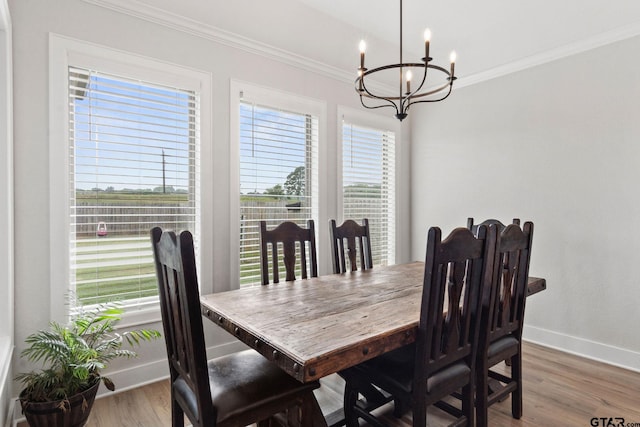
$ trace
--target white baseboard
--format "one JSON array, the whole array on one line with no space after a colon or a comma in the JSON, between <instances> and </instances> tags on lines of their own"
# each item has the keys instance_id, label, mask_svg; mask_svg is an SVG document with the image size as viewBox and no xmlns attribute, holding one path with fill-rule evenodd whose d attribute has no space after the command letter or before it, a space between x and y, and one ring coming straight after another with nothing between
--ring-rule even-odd
<instances>
[{"instance_id":1,"label":"white baseboard","mask_svg":"<svg viewBox=\"0 0 640 427\"><path fill-rule=\"evenodd\" d=\"M533 326L526 325L523 332L523 340L541 345L597 361L616 366L637 372L640 372L640 353L626 349L597 342Z\"/></svg>"},{"instance_id":2,"label":"white baseboard","mask_svg":"<svg viewBox=\"0 0 640 427\"><path fill-rule=\"evenodd\" d=\"M15 407L17 404L17 399L13 397L10 402L8 416L5 425L5 427L16 427L18 423L18 418L15 413Z\"/></svg>"}]
</instances>

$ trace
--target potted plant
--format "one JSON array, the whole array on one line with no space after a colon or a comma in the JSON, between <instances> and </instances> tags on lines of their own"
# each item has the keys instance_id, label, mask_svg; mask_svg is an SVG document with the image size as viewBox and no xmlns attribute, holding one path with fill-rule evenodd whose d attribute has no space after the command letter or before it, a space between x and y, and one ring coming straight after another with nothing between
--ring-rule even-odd
<instances>
[{"instance_id":1,"label":"potted plant","mask_svg":"<svg viewBox=\"0 0 640 427\"><path fill-rule=\"evenodd\" d=\"M31 427L53 427L57 426L80 427L86 423L101 380L110 391L116 388L110 379L101 375L101 371L106 368L110 361L122 357L129 358L138 356L132 348L144 341L150 341L161 336L159 331L143 329L121 332L116 331L115 326L121 319L123 311L117 303L101 304L96 309L80 309L72 316L68 325L64 326L56 322L51 322L49 330L41 330L28 336L25 341L27 346L20 355L32 362L41 362L43 367L38 371L19 374L16 378L24 387L19 396L23 412ZM124 344L131 348L123 348Z\"/></svg>"}]
</instances>

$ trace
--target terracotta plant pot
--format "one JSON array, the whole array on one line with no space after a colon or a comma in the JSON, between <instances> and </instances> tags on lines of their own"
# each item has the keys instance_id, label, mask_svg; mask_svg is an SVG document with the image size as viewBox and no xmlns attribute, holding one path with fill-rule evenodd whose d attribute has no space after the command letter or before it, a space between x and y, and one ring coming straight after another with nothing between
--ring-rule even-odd
<instances>
[{"instance_id":1,"label":"terracotta plant pot","mask_svg":"<svg viewBox=\"0 0 640 427\"><path fill-rule=\"evenodd\" d=\"M85 425L93 405L100 381L97 381L95 385L86 390L71 397L67 400L63 400L50 402L28 402L20 398L22 409L25 416L30 427L81 427Z\"/></svg>"}]
</instances>

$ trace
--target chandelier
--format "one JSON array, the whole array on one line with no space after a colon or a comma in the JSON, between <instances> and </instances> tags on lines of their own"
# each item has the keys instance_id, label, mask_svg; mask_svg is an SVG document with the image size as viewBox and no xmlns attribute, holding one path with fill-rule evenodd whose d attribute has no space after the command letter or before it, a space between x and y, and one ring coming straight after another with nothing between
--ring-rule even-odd
<instances>
[{"instance_id":1,"label":"chandelier","mask_svg":"<svg viewBox=\"0 0 640 427\"><path fill-rule=\"evenodd\" d=\"M429 49L431 33L427 28L424 33L425 57L420 60L423 62L411 63L403 62L402 4L400 0L400 63L386 65L371 69L365 68L365 55L366 45L363 39L360 43L360 66L358 70L358 76L355 82L355 90L359 95L361 103L365 108L372 109L387 107L395 108L395 117L401 121L406 118L411 105L419 103L442 101L450 95L453 83L456 78L454 74L456 56L455 52L451 52L449 70L431 63L432 59L429 55ZM367 87L366 78L377 72L390 69L399 69L399 90L396 95L376 94ZM425 86L427 82L427 72L431 69L438 73L443 73L446 77L446 82L435 87ZM422 74L418 84L410 87L414 77L412 72L418 70L417 74Z\"/></svg>"}]
</instances>

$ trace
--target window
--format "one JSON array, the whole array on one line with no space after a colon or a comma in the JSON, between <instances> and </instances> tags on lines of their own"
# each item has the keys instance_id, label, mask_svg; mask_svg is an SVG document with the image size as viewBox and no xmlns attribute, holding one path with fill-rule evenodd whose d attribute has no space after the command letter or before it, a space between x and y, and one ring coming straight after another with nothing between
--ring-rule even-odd
<instances>
[{"instance_id":1,"label":"window","mask_svg":"<svg viewBox=\"0 0 640 427\"><path fill-rule=\"evenodd\" d=\"M50 161L51 185L51 296L52 318L61 321L77 306L89 306L108 301L120 301L125 305L129 322L147 322L159 319L156 278L149 235L150 228L157 225L174 230L189 229L195 235L197 255L209 256L201 253L200 234L203 200L200 178L203 168L199 160L209 158L210 148L200 143L205 138L210 138L210 128L202 123L209 113L210 74L196 71L55 35L50 36L51 139ZM209 269L205 268L204 281L210 281Z\"/></svg>"},{"instance_id":2,"label":"window","mask_svg":"<svg viewBox=\"0 0 640 427\"><path fill-rule=\"evenodd\" d=\"M197 98L194 92L124 78L82 68L69 67L70 132L69 159L71 170L69 183L71 244L70 249L71 289L75 292L76 304L90 305L114 300L140 302L157 295L155 271L149 240L149 229L155 225L175 230L187 229L195 232L196 226L198 159L196 155L197 127Z\"/></svg>"},{"instance_id":3,"label":"window","mask_svg":"<svg viewBox=\"0 0 640 427\"><path fill-rule=\"evenodd\" d=\"M363 218L369 218L373 261L374 265L389 265L395 263L395 152L395 132L389 130L359 125L345 118L342 123L342 214L344 219L352 219L359 222Z\"/></svg>"},{"instance_id":4,"label":"window","mask_svg":"<svg viewBox=\"0 0 640 427\"><path fill-rule=\"evenodd\" d=\"M270 98L271 102L263 103L249 90L243 90L238 104L239 184L239 282L241 286L260 284L260 249L259 222L266 219L269 229L284 221L292 221L304 227L308 219L317 219L317 193L319 117L311 111L285 103L278 103L279 97Z\"/></svg>"}]
</instances>

